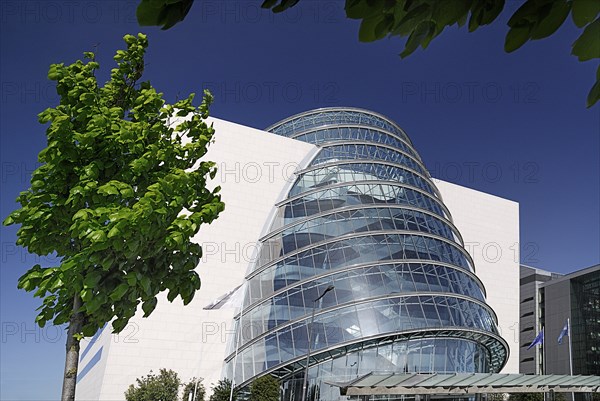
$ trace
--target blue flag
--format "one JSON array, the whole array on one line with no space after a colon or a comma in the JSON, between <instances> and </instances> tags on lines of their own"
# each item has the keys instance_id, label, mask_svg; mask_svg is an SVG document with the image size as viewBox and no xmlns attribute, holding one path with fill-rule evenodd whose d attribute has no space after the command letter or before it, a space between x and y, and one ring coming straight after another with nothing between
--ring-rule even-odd
<instances>
[{"instance_id":1,"label":"blue flag","mask_svg":"<svg viewBox=\"0 0 600 401\"><path fill-rule=\"evenodd\" d=\"M563 341L564 336L569 335L569 324L567 320L562 330L559 335L558 340L558 344L562 344L562 339Z\"/></svg>"},{"instance_id":2,"label":"blue flag","mask_svg":"<svg viewBox=\"0 0 600 401\"><path fill-rule=\"evenodd\" d=\"M542 344L543 344L544 340L544 329L542 329L538 334L533 341L529 346L527 349L528 350L535 346L535 345Z\"/></svg>"}]
</instances>

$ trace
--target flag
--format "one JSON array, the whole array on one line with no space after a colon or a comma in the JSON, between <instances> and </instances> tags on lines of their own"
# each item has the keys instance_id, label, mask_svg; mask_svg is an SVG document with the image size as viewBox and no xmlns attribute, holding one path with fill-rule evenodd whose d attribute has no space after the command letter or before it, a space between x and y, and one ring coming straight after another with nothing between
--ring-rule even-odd
<instances>
[{"instance_id":1,"label":"flag","mask_svg":"<svg viewBox=\"0 0 600 401\"><path fill-rule=\"evenodd\" d=\"M569 323L568 320L565 324L558 337L558 344L562 344L563 337L567 335L569 335Z\"/></svg>"},{"instance_id":2,"label":"flag","mask_svg":"<svg viewBox=\"0 0 600 401\"><path fill-rule=\"evenodd\" d=\"M542 344L543 344L544 340L544 330L542 329L538 334L533 341L529 346L527 349L528 350L535 346L535 345Z\"/></svg>"}]
</instances>

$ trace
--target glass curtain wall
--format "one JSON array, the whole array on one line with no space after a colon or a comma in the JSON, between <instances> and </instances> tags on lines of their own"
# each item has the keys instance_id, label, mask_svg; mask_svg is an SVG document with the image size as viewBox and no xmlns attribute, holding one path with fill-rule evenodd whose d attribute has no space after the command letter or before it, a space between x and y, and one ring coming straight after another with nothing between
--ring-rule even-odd
<instances>
[{"instance_id":1,"label":"glass curtain wall","mask_svg":"<svg viewBox=\"0 0 600 401\"><path fill-rule=\"evenodd\" d=\"M309 377L309 400L338 400L338 389L324 383L348 381L372 371L438 373L471 372L498 372L506 362L508 347L498 333L496 316L485 301L485 289L475 274L475 268L440 194L408 137L395 123L379 114L360 109L330 108L315 110L291 117L268 128L269 132L317 145L322 149L305 170L297 172L296 180L285 200L278 205L270 232L262 239L258 258L247 278L247 287L242 312L236 318L236 336L226 360L225 375L235 379L236 386L245 387L257 377L270 373L282 380L283 400L300 400L307 353L310 346ZM318 302L313 302L330 286L335 287ZM309 324L314 309L314 325Z\"/></svg>"}]
</instances>

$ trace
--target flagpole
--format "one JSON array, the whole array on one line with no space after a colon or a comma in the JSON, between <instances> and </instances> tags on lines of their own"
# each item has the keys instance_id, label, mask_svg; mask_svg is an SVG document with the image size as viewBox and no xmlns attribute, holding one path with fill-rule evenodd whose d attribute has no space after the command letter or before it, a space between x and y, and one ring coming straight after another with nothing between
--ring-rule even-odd
<instances>
[{"instance_id":1,"label":"flagpole","mask_svg":"<svg viewBox=\"0 0 600 401\"><path fill-rule=\"evenodd\" d=\"M543 367L543 375L546 375L546 353L545 351L546 347L545 332L545 328L546 327L542 326L542 358L543 364L542 369ZM546 391L545 393L544 391L543 396L544 401L546 400Z\"/></svg>"},{"instance_id":2,"label":"flagpole","mask_svg":"<svg viewBox=\"0 0 600 401\"><path fill-rule=\"evenodd\" d=\"M573 375L572 356L572 332L570 324L570 318L567 318L567 332L569 339L569 361L570 373L571 377Z\"/></svg>"},{"instance_id":3,"label":"flagpole","mask_svg":"<svg viewBox=\"0 0 600 401\"><path fill-rule=\"evenodd\" d=\"M567 332L569 339L569 359L570 375L573 376L572 355L572 330L570 324L570 318L567 318ZM574 401L574 394L572 391L571 396L571 401Z\"/></svg>"},{"instance_id":4,"label":"flagpole","mask_svg":"<svg viewBox=\"0 0 600 401\"><path fill-rule=\"evenodd\" d=\"M547 374L546 365L546 354L545 350L546 348L545 333L545 329L543 325L542 328L542 352L543 370L543 374L546 375Z\"/></svg>"}]
</instances>

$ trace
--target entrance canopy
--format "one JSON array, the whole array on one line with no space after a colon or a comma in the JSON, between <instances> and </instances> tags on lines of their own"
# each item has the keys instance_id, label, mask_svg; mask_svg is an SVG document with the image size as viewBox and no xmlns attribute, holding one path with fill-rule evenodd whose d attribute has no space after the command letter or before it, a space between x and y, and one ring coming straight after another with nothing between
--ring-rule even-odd
<instances>
[{"instance_id":1,"label":"entrance canopy","mask_svg":"<svg viewBox=\"0 0 600 401\"><path fill-rule=\"evenodd\" d=\"M509 393L558 392L600 392L600 376L540 375L470 373L459 374L397 374L371 373L348 383L328 383L333 386L340 387L342 395L389 395L412 394L465 394L488 393Z\"/></svg>"}]
</instances>

